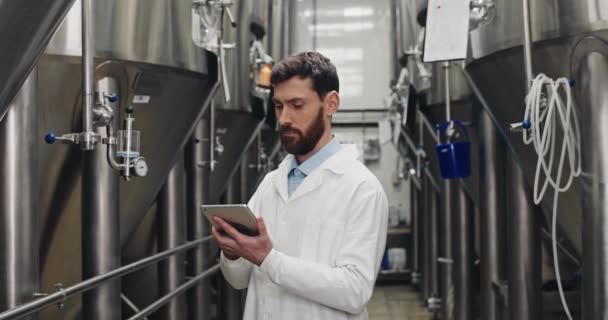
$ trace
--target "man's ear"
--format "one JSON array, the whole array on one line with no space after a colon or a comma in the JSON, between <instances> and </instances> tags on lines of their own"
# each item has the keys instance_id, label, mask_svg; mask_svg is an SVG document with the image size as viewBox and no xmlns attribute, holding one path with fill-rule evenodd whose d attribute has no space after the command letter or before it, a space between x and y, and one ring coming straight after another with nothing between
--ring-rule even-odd
<instances>
[{"instance_id":1,"label":"man's ear","mask_svg":"<svg viewBox=\"0 0 608 320\"><path fill-rule=\"evenodd\" d=\"M327 108L327 113L330 117L334 115L338 110L340 102L340 97L338 92L334 90L328 93L327 94L324 100Z\"/></svg>"}]
</instances>

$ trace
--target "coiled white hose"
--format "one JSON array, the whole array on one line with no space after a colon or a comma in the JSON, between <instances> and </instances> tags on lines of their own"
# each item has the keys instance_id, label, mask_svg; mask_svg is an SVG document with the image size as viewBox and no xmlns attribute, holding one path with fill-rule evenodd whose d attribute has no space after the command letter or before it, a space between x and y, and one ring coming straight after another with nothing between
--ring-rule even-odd
<instances>
[{"instance_id":1,"label":"coiled white hose","mask_svg":"<svg viewBox=\"0 0 608 320\"><path fill-rule=\"evenodd\" d=\"M526 99L526 106L524 118L524 127L529 127L529 130L523 130L523 140L525 144L532 144L538 156L534 182L534 202L539 205L550 185L554 190L552 221L552 242L553 258L560 298L565 312L569 320L573 320L564 295L558 261L556 229L557 225L557 209L559 193L568 190L572 184L575 177L581 175L581 164L580 133L577 112L572 100L570 84L567 78L552 79L543 74L539 74L534 80ZM555 161L557 133L561 126L562 139L559 162ZM565 183L561 180L566 173ZM564 172L566 164L569 170ZM562 96L566 98L565 104Z\"/></svg>"}]
</instances>

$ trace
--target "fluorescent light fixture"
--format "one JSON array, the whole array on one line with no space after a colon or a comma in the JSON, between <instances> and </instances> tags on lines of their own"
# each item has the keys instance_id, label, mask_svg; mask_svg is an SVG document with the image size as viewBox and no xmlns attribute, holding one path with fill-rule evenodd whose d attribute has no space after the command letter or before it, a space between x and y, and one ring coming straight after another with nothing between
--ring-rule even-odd
<instances>
[{"instance_id":1,"label":"fluorescent light fixture","mask_svg":"<svg viewBox=\"0 0 608 320\"><path fill-rule=\"evenodd\" d=\"M349 18L353 18L370 17L374 15L374 8L367 6L353 6L337 9L317 10L317 17L331 18L342 17ZM307 9L302 11L299 15L303 17L312 17L315 12L311 9Z\"/></svg>"},{"instance_id":2,"label":"fluorescent light fixture","mask_svg":"<svg viewBox=\"0 0 608 320\"><path fill-rule=\"evenodd\" d=\"M325 32L332 31L336 31L353 32L357 31L372 30L376 24L368 20L369 21L350 22L328 23L317 23L316 25L310 24L307 29L311 32L318 31Z\"/></svg>"},{"instance_id":3,"label":"fluorescent light fixture","mask_svg":"<svg viewBox=\"0 0 608 320\"><path fill-rule=\"evenodd\" d=\"M374 12L374 11L373 7L354 6L352 7L347 7L343 9L343 16L346 17L366 17L373 16Z\"/></svg>"}]
</instances>

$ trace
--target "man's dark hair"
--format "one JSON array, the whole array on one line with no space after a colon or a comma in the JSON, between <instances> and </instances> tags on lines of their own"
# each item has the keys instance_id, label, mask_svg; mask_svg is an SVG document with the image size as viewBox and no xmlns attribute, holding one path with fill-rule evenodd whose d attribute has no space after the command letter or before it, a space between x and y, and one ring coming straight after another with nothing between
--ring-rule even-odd
<instances>
[{"instance_id":1,"label":"man's dark hair","mask_svg":"<svg viewBox=\"0 0 608 320\"><path fill-rule=\"evenodd\" d=\"M328 58L317 52L304 52L289 56L281 61L273 67L271 77L271 84L274 86L290 79L296 75L302 79L311 78L313 84L313 88L322 100L328 92L334 91L339 92L339 80L335 66L332 63Z\"/></svg>"}]
</instances>

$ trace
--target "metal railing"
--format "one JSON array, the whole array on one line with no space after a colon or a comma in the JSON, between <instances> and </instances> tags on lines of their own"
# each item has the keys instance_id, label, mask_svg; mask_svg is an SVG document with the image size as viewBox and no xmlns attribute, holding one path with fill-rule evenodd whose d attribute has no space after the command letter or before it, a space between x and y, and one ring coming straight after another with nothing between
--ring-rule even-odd
<instances>
[{"instance_id":1,"label":"metal railing","mask_svg":"<svg viewBox=\"0 0 608 320\"><path fill-rule=\"evenodd\" d=\"M167 250L137 261L103 274L88 279L69 287L60 289L54 293L39 299L24 304L15 308L0 313L0 320L17 319L33 314L51 305L65 302L70 297L87 291L95 288L103 283L129 274L163 260L171 256L199 246L213 239L212 235L197 240L191 241L177 247ZM150 314L170 301L174 297L184 292L191 287L219 270L219 265L216 264L206 271L198 275L182 285L175 290L162 297L151 305L134 316L130 318L130 320L142 318Z\"/></svg>"},{"instance_id":2,"label":"metal railing","mask_svg":"<svg viewBox=\"0 0 608 320\"><path fill-rule=\"evenodd\" d=\"M170 301L174 297L183 293L198 283L219 270L220 266L216 264L212 267L206 271L198 275L180 286L173 291L167 294L156 301L135 315L129 318L128 320L132 320L141 319L152 313Z\"/></svg>"}]
</instances>

